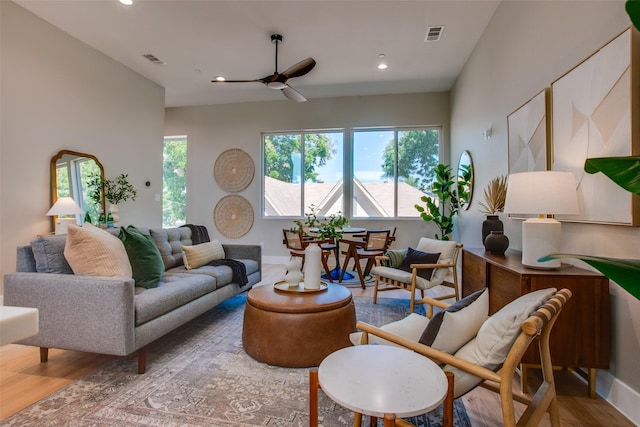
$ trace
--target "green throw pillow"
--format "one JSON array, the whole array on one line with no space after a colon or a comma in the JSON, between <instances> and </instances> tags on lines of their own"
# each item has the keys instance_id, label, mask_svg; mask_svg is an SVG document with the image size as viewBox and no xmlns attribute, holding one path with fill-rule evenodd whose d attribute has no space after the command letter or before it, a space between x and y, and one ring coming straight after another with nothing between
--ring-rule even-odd
<instances>
[{"instance_id":1,"label":"green throw pillow","mask_svg":"<svg viewBox=\"0 0 640 427\"><path fill-rule=\"evenodd\" d=\"M152 237L143 233L134 226L129 226L125 229L124 227L120 229L119 237L124 244L131 266L134 280L136 286L146 288L155 288L160 280L164 271L164 265L159 251Z\"/></svg>"}]
</instances>

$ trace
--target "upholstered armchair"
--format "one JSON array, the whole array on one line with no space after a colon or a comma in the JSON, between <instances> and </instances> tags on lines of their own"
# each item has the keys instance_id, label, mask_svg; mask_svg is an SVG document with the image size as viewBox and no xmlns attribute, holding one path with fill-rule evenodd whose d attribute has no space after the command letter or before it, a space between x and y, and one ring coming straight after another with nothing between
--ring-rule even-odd
<instances>
[{"instance_id":1,"label":"upholstered armchair","mask_svg":"<svg viewBox=\"0 0 640 427\"><path fill-rule=\"evenodd\" d=\"M402 346L423 355L442 365L445 372L454 373L453 392L449 391L444 404L449 411L444 417L452 417L452 400L479 386L500 394L504 426L537 426L548 411L552 426L560 426L549 344L551 330L564 305L572 296L569 290L544 289L526 294L508 304L488 318L488 290L485 288L450 306L442 301L425 298L424 302L444 309L430 319L414 313L401 320L378 328L362 322L357 322L357 328L361 331L350 335L354 345L373 344ZM514 392L513 381L523 355L535 339L540 355L543 378L542 382L532 397ZM528 407L517 421L514 408L514 400L524 404Z\"/></svg>"},{"instance_id":2,"label":"upholstered armchair","mask_svg":"<svg viewBox=\"0 0 640 427\"><path fill-rule=\"evenodd\" d=\"M410 312L414 312L414 305L422 303L415 300L416 290L420 290L422 299L424 295L424 291L439 286L452 288L453 292L433 298L437 300L451 299L459 300L458 276L456 267L459 253L463 245L454 241L444 241L427 238L421 238L415 249L409 248L403 252L395 251L386 255L376 257L376 266L372 268L371 272L375 279L373 294L373 303L376 304L378 292L397 289L404 289L410 291Z\"/></svg>"}]
</instances>

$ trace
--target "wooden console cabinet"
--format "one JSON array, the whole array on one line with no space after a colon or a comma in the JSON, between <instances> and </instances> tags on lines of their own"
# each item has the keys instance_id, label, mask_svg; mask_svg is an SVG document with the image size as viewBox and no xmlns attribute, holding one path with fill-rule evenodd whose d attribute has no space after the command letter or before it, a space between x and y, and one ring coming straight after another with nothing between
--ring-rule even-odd
<instances>
[{"instance_id":1,"label":"wooden console cabinet","mask_svg":"<svg viewBox=\"0 0 640 427\"><path fill-rule=\"evenodd\" d=\"M555 366L570 368L587 368L590 396L595 398L595 369L608 369L610 357L610 313L609 280L599 273L564 264L557 270L532 269L522 265L520 252L510 250L504 255L494 255L482 249L465 249L462 254L462 295L466 296L485 287L489 287L490 314L494 313L511 301L524 294L543 288L569 289L574 294L565 306L554 327L550 339L550 346L552 361ZM532 345L522 359L523 364L539 365L539 356ZM523 382L527 377L523 371Z\"/></svg>"}]
</instances>

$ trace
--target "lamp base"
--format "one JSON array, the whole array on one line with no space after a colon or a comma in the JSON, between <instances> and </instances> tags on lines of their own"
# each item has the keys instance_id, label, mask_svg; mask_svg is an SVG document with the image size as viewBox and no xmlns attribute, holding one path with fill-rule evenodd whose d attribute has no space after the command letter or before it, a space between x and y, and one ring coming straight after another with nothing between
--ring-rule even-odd
<instances>
[{"instance_id":1,"label":"lamp base","mask_svg":"<svg viewBox=\"0 0 640 427\"><path fill-rule=\"evenodd\" d=\"M71 218L62 218L58 217L55 221L55 234L58 235L63 234L67 234L67 229L69 224L77 225L77 220L75 217Z\"/></svg>"},{"instance_id":2,"label":"lamp base","mask_svg":"<svg viewBox=\"0 0 640 427\"><path fill-rule=\"evenodd\" d=\"M536 261L541 257L552 253L556 253L560 251L561 223L554 219L550 218L530 218L523 222L522 228L523 232L522 245L522 264L528 267L538 269L558 269L561 265L561 260L553 260L542 262Z\"/></svg>"}]
</instances>

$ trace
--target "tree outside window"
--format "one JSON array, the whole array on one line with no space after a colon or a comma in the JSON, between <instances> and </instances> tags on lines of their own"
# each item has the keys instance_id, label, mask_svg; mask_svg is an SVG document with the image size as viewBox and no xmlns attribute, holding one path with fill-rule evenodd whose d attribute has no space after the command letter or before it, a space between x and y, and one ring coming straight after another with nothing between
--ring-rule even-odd
<instances>
[{"instance_id":1,"label":"tree outside window","mask_svg":"<svg viewBox=\"0 0 640 427\"><path fill-rule=\"evenodd\" d=\"M174 227L182 225L186 223L186 194L187 190L186 185L187 159L187 136L179 136L177 137L165 137L164 141L163 160L163 227Z\"/></svg>"}]
</instances>

